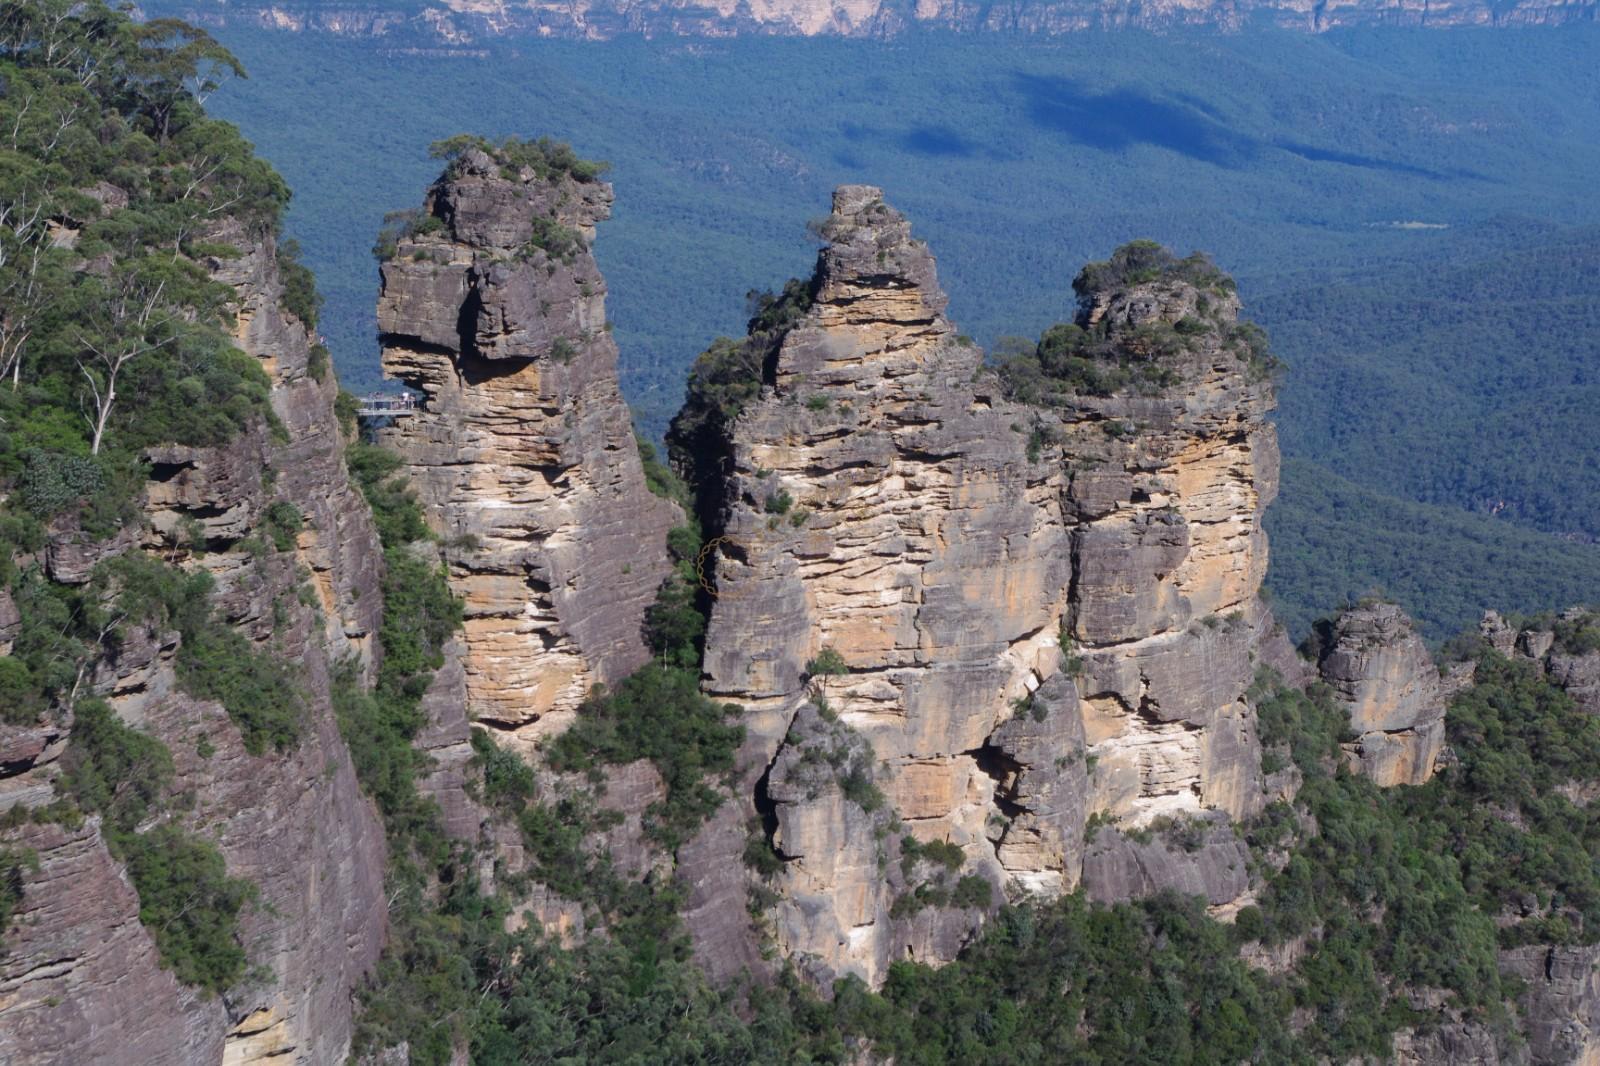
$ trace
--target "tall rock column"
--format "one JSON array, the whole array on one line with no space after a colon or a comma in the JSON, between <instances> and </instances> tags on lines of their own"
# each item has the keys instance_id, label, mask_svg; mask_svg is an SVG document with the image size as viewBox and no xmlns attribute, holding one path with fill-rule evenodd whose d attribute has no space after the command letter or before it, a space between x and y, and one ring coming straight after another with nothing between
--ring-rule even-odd
<instances>
[{"instance_id":1,"label":"tall rock column","mask_svg":"<svg viewBox=\"0 0 1600 1066\"><path fill-rule=\"evenodd\" d=\"M1265 416L1272 394L1235 345L1237 301L1219 271L1206 323L1184 321L1185 347L1159 353L1150 388L1102 374L1102 393L1030 395L984 365L983 353L950 325L930 253L874 187L844 186L836 192L815 274L761 304L745 342L720 342L702 357L670 439L678 462L690 472L713 548L706 569L715 584L705 645L706 690L746 707L748 801L782 867L772 879L778 901L762 920L780 952L802 963L819 983L845 971L876 982L894 958L951 959L1003 888L1051 895L1074 888L1084 871L1084 821L1094 810L1140 825L1163 813L1244 815L1261 803L1254 721L1243 699L1270 616L1255 598L1266 560L1259 518L1276 485L1276 452ZM1194 282L1158 271L1138 283L1090 269L1076 332L1099 337L1092 355L1114 367L1155 323L1175 321L1204 298ZM711 876L696 884L688 915L713 969L726 965L731 878ZM691 847L697 874L715 866Z\"/></svg>"},{"instance_id":2,"label":"tall rock column","mask_svg":"<svg viewBox=\"0 0 1600 1066\"><path fill-rule=\"evenodd\" d=\"M1031 795L1027 768L994 737L1020 700L1058 671L1057 630L1066 606L1071 556L1050 466L1029 462L1012 425L1019 417L982 370L983 353L951 326L930 253L876 188L848 185L837 190L814 277L763 309L743 346L716 348L703 360L671 439L703 499L708 531L717 535L704 668L708 693L746 705L753 802L768 810L774 848L785 861L773 933L784 954L811 959L820 977L849 970L876 981L896 957L948 958L975 920L975 913L895 905L928 871L900 860L899 834L953 846L963 874L1000 884L1007 876L992 838L1001 833L1000 799ZM1017 750L1067 754L1078 726L1069 686L1006 741ZM1018 858L1039 883L1060 886L1076 879L1052 828L1034 824ZM716 381L743 372L743 404L715 406ZM1048 820L1073 819L1054 798L1040 802Z\"/></svg>"},{"instance_id":3,"label":"tall rock column","mask_svg":"<svg viewBox=\"0 0 1600 1066\"><path fill-rule=\"evenodd\" d=\"M641 636L642 615L669 568L664 539L677 509L647 490L628 412L616 381L617 350L604 315L605 284L589 250L596 224L608 216L612 189L577 167L540 159L533 145L534 155L517 159L472 147L455 159L428 194L424 207L382 268L383 287L378 310L384 370L421 394L420 410L384 432L384 441L402 455L432 527L444 538L452 588L466 603L462 666L470 711L525 745L562 729L590 686L625 676L648 658Z\"/></svg>"},{"instance_id":4,"label":"tall rock column","mask_svg":"<svg viewBox=\"0 0 1600 1066\"><path fill-rule=\"evenodd\" d=\"M1238 819L1261 805L1259 745L1243 695L1254 674L1256 652L1265 639L1284 640L1257 595L1268 564L1261 515L1276 494L1279 462L1274 426L1265 419L1275 400L1260 333L1238 321L1239 304L1231 280L1199 255L1182 261L1149 242L1136 242L1084 270L1074 284L1080 302L1076 320L1046 332L1038 353L1049 404L1060 420L1041 419L1034 432L1057 443L1066 468L1065 506L1073 523L1070 638L1082 663L1081 692L1087 741L1096 761L1093 807L1129 824L1216 809Z\"/></svg>"}]
</instances>

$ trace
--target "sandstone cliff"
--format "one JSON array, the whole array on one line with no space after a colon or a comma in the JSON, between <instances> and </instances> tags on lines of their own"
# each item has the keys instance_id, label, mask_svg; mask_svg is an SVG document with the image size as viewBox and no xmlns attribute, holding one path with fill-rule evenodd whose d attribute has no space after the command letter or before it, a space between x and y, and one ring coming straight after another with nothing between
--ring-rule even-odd
<instances>
[{"instance_id":1,"label":"sandstone cliff","mask_svg":"<svg viewBox=\"0 0 1600 1066\"><path fill-rule=\"evenodd\" d=\"M1178 0L1132 6L1096 0L1044 0L1006 5L971 4L953 0L847 0L836 4L811 0L717 0L711 4L672 0L584 0L560 4L547 0L438 0L422 5L353 5L343 0L284 0L274 3L209 0L161 0L146 7L174 12L201 24L242 24L289 32L313 32L414 41L456 48L501 37L550 36L602 40L625 35L726 37L779 35L798 36L894 37L920 28L1053 35L1093 30L1206 26L1231 32L1262 24L1307 33L1362 26L1457 27L1523 27L1595 20L1593 0L1519 0L1505 5L1476 0L1433 4L1418 0L1354 0L1340 5L1297 0L1230 3Z\"/></svg>"},{"instance_id":2,"label":"sandstone cliff","mask_svg":"<svg viewBox=\"0 0 1600 1066\"><path fill-rule=\"evenodd\" d=\"M0 962L0 1061L38 1063L330 1062L345 1055L351 1035L351 990L377 958L385 930L383 834L374 810L358 786L330 704L331 670L339 659L370 670L381 603L381 559L367 506L346 479L331 374L313 372L309 331L282 306L283 286L273 243L231 224L211 236L243 253L207 263L215 279L234 287L237 344L266 368L281 433L259 425L224 447L153 449L140 521L109 541L95 542L65 524L55 532L42 560L56 582L81 583L97 561L141 549L185 568L212 573L216 615L263 650L293 665L302 703L299 741L286 750L253 754L221 704L185 693L176 677L179 634L131 626L112 655L93 664L91 685L124 721L162 740L174 757L174 792L193 799L175 818L219 846L230 874L248 878L260 888L259 903L243 912L241 935L254 975L222 997L201 997L161 967L127 875L108 852L95 817L76 830L51 824L24 825L6 836L38 857L38 870L25 875L21 904ZM0 726L0 808L37 808L49 802L73 725ZM267 547L264 517L274 504L290 504L301 521L283 551Z\"/></svg>"},{"instance_id":3,"label":"sandstone cliff","mask_svg":"<svg viewBox=\"0 0 1600 1066\"><path fill-rule=\"evenodd\" d=\"M1094 813L1131 826L1211 811L1243 818L1264 802L1252 716L1242 697L1272 619L1256 597L1266 558L1259 518L1277 483L1270 387L1233 340L1237 301L1178 276L1083 286L1079 321L1114 352L1207 306L1191 344L1168 361L1161 384L1071 395L1039 407L1006 398L1007 386L947 320L931 254L874 187L838 189L814 277L766 305L742 346L719 345L703 358L671 439L697 490L712 549L705 568L715 583L705 643L705 690L746 707L746 805L762 819L782 865L768 927L781 953L805 961L819 978L850 971L876 982L893 958L949 959L986 908L961 906L917 858L932 843L968 885L963 901L991 897L977 882L1055 895L1083 877L1084 822ZM730 884L697 885L690 916L704 943L726 943L716 928Z\"/></svg>"},{"instance_id":4,"label":"sandstone cliff","mask_svg":"<svg viewBox=\"0 0 1600 1066\"><path fill-rule=\"evenodd\" d=\"M420 411L382 432L383 441L402 455L430 522L444 540L452 588L467 605L461 662L469 714L528 747L536 739L559 731L591 686L624 677L648 657L640 635L643 613L669 568L664 537L677 509L647 490L629 416L615 381L616 349L605 318L605 284L588 249L597 223L609 215L611 187L576 169L553 169L538 155L517 162L474 146L453 162L383 268L379 317L385 371L421 393Z\"/></svg>"}]
</instances>

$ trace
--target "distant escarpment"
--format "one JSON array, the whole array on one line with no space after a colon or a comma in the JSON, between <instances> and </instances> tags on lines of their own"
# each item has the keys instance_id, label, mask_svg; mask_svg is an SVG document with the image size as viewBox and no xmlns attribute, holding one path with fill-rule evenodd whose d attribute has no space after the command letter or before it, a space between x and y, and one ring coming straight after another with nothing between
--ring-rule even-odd
<instances>
[{"instance_id":1,"label":"distant escarpment","mask_svg":"<svg viewBox=\"0 0 1600 1066\"><path fill-rule=\"evenodd\" d=\"M378 315L385 371L420 393L419 410L382 433L383 442L401 456L429 523L442 540L452 588L466 605L459 658L470 715L524 746L560 731L591 687L625 677L649 658L641 634L644 613L669 569L664 537L678 510L649 491L615 370L617 352L605 314L605 283L589 250L595 225L609 215L612 189L565 149L515 142L497 147L464 141L422 207L388 234Z\"/></svg>"},{"instance_id":2,"label":"distant escarpment","mask_svg":"<svg viewBox=\"0 0 1600 1066\"><path fill-rule=\"evenodd\" d=\"M163 0L149 5L206 24L242 24L289 32L312 32L457 48L504 37L549 36L598 40L638 34L654 37L819 36L887 38L923 29L1051 35L1110 29L1165 29L1194 26L1233 31L1259 25L1309 32L1364 26L1447 27L1527 27L1595 20L1593 1L1514 0L1506 5L1473 0L1439 4L1410 0L1366 0L1336 5L1295 0L1232 3L1167 1L1133 6L1096 0L1041 0L1001 6L941 0L911 4L898 0L850 0L844 4L805 0L751 4L720 0L712 5L674 0L589 0L557 5L549 0L433 0L420 6L400 3L353 5L343 0L284 0L274 3L209 0Z\"/></svg>"},{"instance_id":3,"label":"distant escarpment","mask_svg":"<svg viewBox=\"0 0 1600 1066\"><path fill-rule=\"evenodd\" d=\"M950 959L1007 886L1051 897L1104 870L1122 897L1184 882L1186 857L1128 882L1114 862L1085 863L1088 824L1139 828L1176 818L1241 819L1262 809L1266 796L1248 690L1259 661L1294 661L1257 594L1267 561L1260 515L1277 488L1270 378L1255 333L1239 323L1231 282L1202 259L1176 260L1155 246L1133 245L1078 278L1079 314L998 374L946 318L932 255L875 187L847 186L836 191L815 275L765 302L744 342L721 342L702 357L668 441L695 490L710 546L703 569L713 587L705 643L705 690L745 708L744 801L779 862L768 925L779 950L825 976L850 972L876 983L896 958ZM710 894L695 901L690 920L713 924L728 910ZM1243 887L1210 893L1225 908Z\"/></svg>"}]
</instances>

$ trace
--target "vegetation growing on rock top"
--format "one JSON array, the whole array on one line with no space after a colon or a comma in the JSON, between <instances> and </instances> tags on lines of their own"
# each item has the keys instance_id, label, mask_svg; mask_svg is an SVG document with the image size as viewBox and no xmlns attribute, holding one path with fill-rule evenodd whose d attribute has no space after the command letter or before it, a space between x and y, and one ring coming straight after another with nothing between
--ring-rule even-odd
<instances>
[{"instance_id":1,"label":"vegetation growing on rock top","mask_svg":"<svg viewBox=\"0 0 1600 1066\"><path fill-rule=\"evenodd\" d=\"M435 158L444 159L451 168L468 152L474 150L483 152L501 166L515 172L525 169L531 170L537 179L543 181L568 176L581 183L595 183L609 168L609 162L581 159L568 143L545 137L532 141L509 135L497 142L472 134L459 134L430 144L430 154Z\"/></svg>"},{"instance_id":2,"label":"vegetation growing on rock top","mask_svg":"<svg viewBox=\"0 0 1600 1066\"><path fill-rule=\"evenodd\" d=\"M1181 384L1192 357L1214 345L1233 352L1245 365L1252 379L1268 377L1281 366L1270 351L1265 331L1255 324L1235 320L1235 284L1202 252L1181 259L1155 241L1139 240L1118 247L1109 260L1086 265L1072 283L1080 304L1076 320L1050 326L1035 344L1020 338L1007 338L998 354L1002 381L1013 398L1032 404L1071 405L1081 396L1110 397L1129 391L1153 395ZM1149 285L1174 285L1196 290L1193 311L1173 320L1161 315L1128 326L1098 315L1108 301L1130 289Z\"/></svg>"},{"instance_id":3,"label":"vegetation growing on rock top","mask_svg":"<svg viewBox=\"0 0 1600 1066\"><path fill-rule=\"evenodd\" d=\"M1196 252L1185 258L1180 258L1158 242L1150 240L1135 240L1118 247L1108 260L1086 264L1071 285L1080 299L1089 299L1103 292L1159 282L1180 282L1219 296L1231 295L1237 290L1233 279L1219 268L1206 253Z\"/></svg>"},{"instance_id":4,"label":"vegetation growing on rock top","mask_svg":"<svg viewBox=\"0 0 1600 1066\"><path fill-rule=\"evenodd\" d=\"M682 470L692 467L692 458L705 446L705 437L732 424L748 403L757 397L768 374L768 364L775 355L784 335L808 310L814 298L812 284L791 278L780 293L753 290L746 295L751 311L747 336L740 340L720 336L698 358L690 372L684 404L669 429L668 441L670 457Z\"/></svg>"}]
</instances>

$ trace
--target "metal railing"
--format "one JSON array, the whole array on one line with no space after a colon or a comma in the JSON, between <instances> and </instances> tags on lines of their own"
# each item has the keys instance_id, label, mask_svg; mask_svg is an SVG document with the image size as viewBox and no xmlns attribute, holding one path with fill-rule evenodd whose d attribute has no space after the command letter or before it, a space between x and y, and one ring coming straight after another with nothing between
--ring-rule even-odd
<instances>
[{"instance_id":1,"label":"metal railing","mask_svg":"<svg viewBox=\"0 0 1600 1066\"><path fill-rule=\"evenodd\" d=\"M391 394L374 393L361 397L357 414L359 418L368 419L405 417L415 413L419 410L416 396L409 393Z\"/></svg>"}]
</instances>

